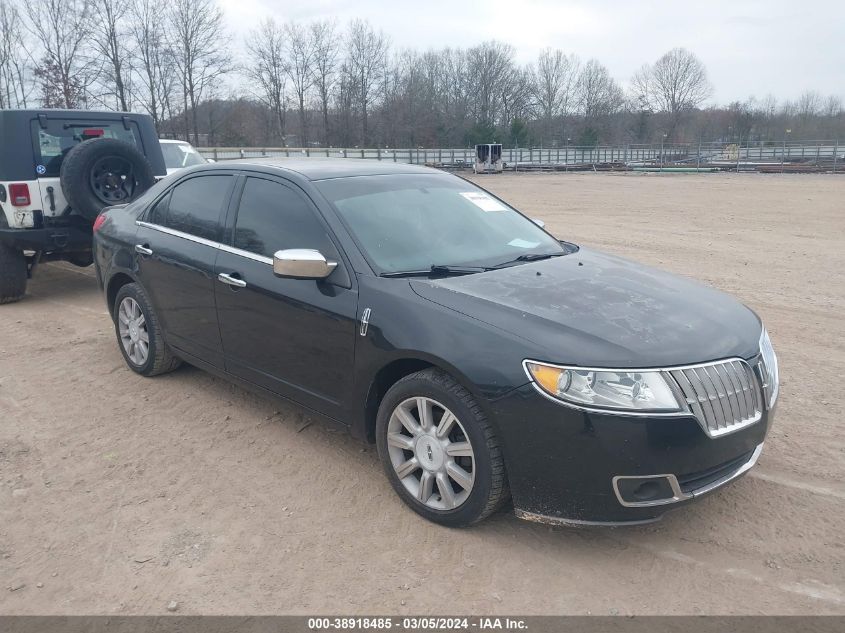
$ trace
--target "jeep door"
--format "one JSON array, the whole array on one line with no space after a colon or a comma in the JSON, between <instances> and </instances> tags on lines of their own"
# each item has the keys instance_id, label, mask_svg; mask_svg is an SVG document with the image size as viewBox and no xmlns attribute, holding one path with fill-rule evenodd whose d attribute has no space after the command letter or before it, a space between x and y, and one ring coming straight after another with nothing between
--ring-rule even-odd
<instances>
[{"instance_id":1,"label":"jeep door","mask_svg":"<svg viewBox=\"0 0 845 633\"><path fill-rule=\"evenodd\" d=\"M352 386L357 292L329 229L316 207L296 185L277 176L245 176L236 211L227 224L229 239L221 249L215 267L219 280L214 282L226 371L332 417L342 419ZM272 257L276 251L296 248L318 249L326 258L339 262L331 276L321 280L284 278L274 275Z\"/></svg>"},{"instance_id":2,"label":"jeep door","mask_svg":"<svg viewBox=\"0 0 845 633\"><path fill-rule=\"evenodd\" d=\"M222 224L236 179L234 173L217 172L184 178L157 200L139 223L135 246L140 281L149 293L163 327L165 339L176 350L217 367L223 368L222 346L214 297L216 281L214 269L222 232Z\"/></svg>"}]
</instances>

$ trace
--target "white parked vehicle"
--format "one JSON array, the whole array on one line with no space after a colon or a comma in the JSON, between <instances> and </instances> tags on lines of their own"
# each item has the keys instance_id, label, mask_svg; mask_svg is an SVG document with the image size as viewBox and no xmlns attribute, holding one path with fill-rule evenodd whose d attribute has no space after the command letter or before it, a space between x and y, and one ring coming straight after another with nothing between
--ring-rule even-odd
<instances>
[{"instance_id":1,"label":"white parked vehicle","mask_svg":"<svg viewBox=\"0 0 845 633\"><path fill-rule=\"evenodd\" d=\"M474 173L502 173L504 165L502 157L502 144L490 143L488 144L477 144L475 147L476 158L473 166Z\"/></svg>"},{"instance_id":2,"label":"white parked vehicle","mask_svg":"<svg viewBox=\"0 0 845 633\"><path fill-rule=\"evenodd\" d=\"M169 175L184 168L207 163L208 161L189 143L181 140L161 139L159 141L164 157L167 174Z\"/></svg>"}]
</instances>

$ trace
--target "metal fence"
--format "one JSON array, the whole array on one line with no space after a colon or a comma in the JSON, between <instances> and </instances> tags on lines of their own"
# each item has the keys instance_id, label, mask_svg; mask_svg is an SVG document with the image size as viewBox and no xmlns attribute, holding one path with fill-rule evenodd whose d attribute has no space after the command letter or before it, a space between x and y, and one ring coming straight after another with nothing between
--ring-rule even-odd
<instances>
[{"instance_id":1,"label":"metal fence","mask_svg":"<svg viewBox=\"0 0 845 633\"><path fill-rule=\"evenodd\" d=\"M718 142L679 144L633 144L613 146L570 146L555 148L503 148L504 169L523 171L535 170L546 171L749 171L769 173L845 172L845 146L836 141L791 141L778 143L726 143ZM475 159L474 148L410 148L401 149L379 148L254 148L213 147L198 149L204 156L219 161L243 158L274 157L324 157L365 159L427 165L450 169L471 169Z\"/></svg>"}]
</instances>

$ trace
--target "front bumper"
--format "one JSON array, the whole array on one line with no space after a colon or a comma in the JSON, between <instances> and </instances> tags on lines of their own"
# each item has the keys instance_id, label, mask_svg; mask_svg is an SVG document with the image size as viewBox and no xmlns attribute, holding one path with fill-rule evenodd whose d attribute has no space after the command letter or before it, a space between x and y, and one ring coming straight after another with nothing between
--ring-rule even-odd
<instances>
[{"instance_id":1,"label":"front bumper","mask_svg":"<svg viewBox=\"0 0 845 633\"><path fill-rule=\"evenodd\" d=\"M622 524L654 521L668 510L687 503L740 477L754 465L759 457L771 418L767 410L757 423L717 438L709 438L694 417L656 418L602 414L576 410L544 398L528 383L493 403L493 412L502 438L508 476L517 516L546 523L561 524ZM656 502L626 503L619 493L624 479L631 480L639 477L651 479L661 476L673 492Z\"/></svg>"}]
</instances>

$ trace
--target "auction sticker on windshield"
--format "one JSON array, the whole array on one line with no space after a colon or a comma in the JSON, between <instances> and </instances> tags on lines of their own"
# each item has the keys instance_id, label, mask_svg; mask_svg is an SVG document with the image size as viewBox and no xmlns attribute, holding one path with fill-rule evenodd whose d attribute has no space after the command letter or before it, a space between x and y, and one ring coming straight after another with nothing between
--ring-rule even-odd
<instances>
[{"instance_id":1,"label":"auction sticker on windshield","mask_svg":"<svg viewBox=\"0 0 845 633\"><path fill-rule=\"evenodd\" d=\"M501 211L505 211L506 207L498 201L485 193L479 192L463 192L459 194L468 200L484 211L488 212Z\"/></svg>"}]
</instances>

